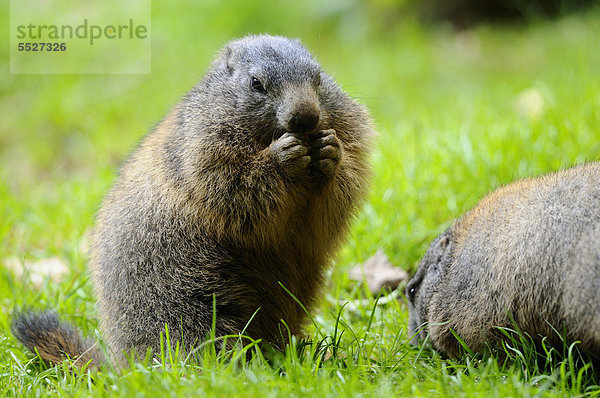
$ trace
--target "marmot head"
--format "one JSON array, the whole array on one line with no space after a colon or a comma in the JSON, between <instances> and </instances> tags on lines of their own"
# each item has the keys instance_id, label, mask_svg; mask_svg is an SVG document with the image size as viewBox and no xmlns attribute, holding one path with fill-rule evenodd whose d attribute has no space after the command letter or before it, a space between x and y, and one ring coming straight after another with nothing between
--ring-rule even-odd
<instances>
[{"instance_id":1,"label":"marmot head","mask_svg":"<svg viewBox=\"0 0 600 398\"><path fill-rule=\"evenodd\" d=\"M265 146L286 132L302 135L307 135L324 128L324 124L327 119L327 108L321 98L337 88L333 80L322 71L319 65L300 41L277 36L259 35L246 37L228 43L221 51L207 75L198 88L210 92L215 112L219 113L217 122L221 123L225 122L235 129L251 135L260 143Z\"/></svg>"},{"instance_id":2,"label":"marmot head","mask_svg":"<svg viewBox=\"0 0 600 398\"><path fill-rule=\"evenodd\" d=\"M433 296L437 293L437 289L447 271L452 259L454 244L453 240L452 227L451 227L435 239L429 247L422 260L415 275L409 282L406 287L406 296L408 300L409 314L409 334L414 336L411 343L415 344L420 340L424 340L428 332L428 323L430 319L428 310Z\"/></svg>"}]
</instances>

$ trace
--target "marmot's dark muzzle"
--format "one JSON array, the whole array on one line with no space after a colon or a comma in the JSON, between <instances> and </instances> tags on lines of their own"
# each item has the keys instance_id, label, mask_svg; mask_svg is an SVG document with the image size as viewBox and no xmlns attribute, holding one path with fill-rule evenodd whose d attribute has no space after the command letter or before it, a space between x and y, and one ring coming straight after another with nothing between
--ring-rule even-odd
<instances>
[{"instance_id":1,"label":"marmot's dark muzzle","mask_svg":"<svg viewBox=\"0 0 600 398\"><path fill-rule=\"evenodd\" d=\"M309 106L305 106L291 114L286 124L287 124L288 131L295 133L309 133L315 130L319 122L320 118L320 113L314 106L310 105Z\"/></svg>"}]
</instances>

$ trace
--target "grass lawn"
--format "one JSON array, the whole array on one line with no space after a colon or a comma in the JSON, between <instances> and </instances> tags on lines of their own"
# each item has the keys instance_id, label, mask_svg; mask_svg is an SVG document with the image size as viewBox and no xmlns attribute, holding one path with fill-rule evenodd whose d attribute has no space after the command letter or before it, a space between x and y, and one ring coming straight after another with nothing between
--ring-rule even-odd
<instances>
[{"instance_id":1,"label":"grass lawn","mask_svg":"<svg viewBox=\"0 0 600 398\"><path fill-rule=\"evenodd\" d=\"M507 365L491 356L468 356L456 361L443 360L428 348L410 347L406 330L408 313L403 297L376 301L363 286L349 280L347 270L382 248L393 263L413 273L430 241L486 193L507 182L600 158L600 8L550 21L535 21L528 25L482 26L458 32L443 24L423 26L412 19L380 20L362 3L311 1L309 5L281 2L266 5L256 1L195 5L164 1L152 3L152 74L145 75L9 75L8 50L0 53L0 291L0 391L7 396L81 395L132 396L408 396L531 396L600 395L600 379L591 369L575 365L568 352L545 367L530 359L526 344L518 347L523 355ZM240 353L216 354L209 344L199 360L183 362L167 351L159 362L132 365L121 374L106 369L92 378L43 364L17 342L9 330L13 310L20 307L51 308L92 336L98 332L92 288L86 269L89 231L99 204L120 165L136 143L200 77L223 42L250 33L266 32L299 37L346 91L369 107L381 137L372 158L375 173L369 198L331 272L319 307L313 313L314 324L307 330L313 345L295 344L269 363L259 354L246 364L236 359ZM12 269L20 262L39 263L53 259L68 267L60 279L36 281L33 274L20 275ZM8 23L8 1L0 5L0 16ZM1 48L9 48L6 32L0 38Z\"/></svg>"}]
</instances>

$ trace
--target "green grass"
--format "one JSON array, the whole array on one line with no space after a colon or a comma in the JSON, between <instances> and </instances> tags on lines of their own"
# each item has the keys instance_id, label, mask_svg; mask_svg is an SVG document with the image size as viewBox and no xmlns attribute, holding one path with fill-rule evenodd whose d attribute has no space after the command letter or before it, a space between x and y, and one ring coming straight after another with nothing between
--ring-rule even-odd
<instances>
[{"instance_id":1,"label":"green grass","mask_svg":"<svg viewBox=\"0 0 600 398\"><path fill-rule=\"evenodd\" d=\"M539 365L531 343L514 340L507 363L493 355L468 356L456 361L444 360L427 348L414 348L407 343L407 310L403 298L380 304L363 287L349 280L345 272L355 263L364 261L381 246L394 264L413 272L430 241L486 193L509 181L600 158L600 52L598 46L600 9L527 26L484 26L458 33L444 25L423 27L408 16L392 24L373 19L364 3L314 2L306 6L285 1L266 5L256 1L194 5L172 2L152 2L152 74L127 76L105 75L9 75L7 51L0 53L1 75L0 84L0 290L0 391L9 396L81 395L132 396L340 396L469 396L600 395L599 379L592 369L584 367L576 351L552 352L550 362ZM265 360L259 353L248 363L239 362L240 351L216 353L210 344L193 360L183 362L166 353L159 362L134 363L120 375L107 368L93 377L74 374L65 367L46 367L25 350L10 333L11 313L17 307L52 308L89 334L96 333L95 305L86 270L88 234L96 210L123 159L141 137L199 79L222 42L252 32L268 32L300 37L322 64L350 94L369 107L381 135L373 157L375 172L370 197L333 269L319 306L312 315L316 323L308 329L312 345L293 344L284 354ZM7 258L38 260L56 256L66 262L71 270L61 282L46 281L41 287L3 267ZM518 110L518 97L528 89L543 103L541 112ZM0 5L1 18L8 23L8 6ZM0 46L8 49L8 37L0 36Z\"/></svg>"}]
</instances>

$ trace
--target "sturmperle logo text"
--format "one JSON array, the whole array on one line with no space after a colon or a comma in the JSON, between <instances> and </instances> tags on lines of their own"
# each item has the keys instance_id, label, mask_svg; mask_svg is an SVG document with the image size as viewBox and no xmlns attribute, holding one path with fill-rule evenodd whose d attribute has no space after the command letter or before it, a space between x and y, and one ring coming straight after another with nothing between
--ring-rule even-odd
<instances>
[{"instance_id":1,"label":"sturmperle logo text","mask_svg":"<svg viewBox=\"0 0 600 398\"><path fill-rule=\"evenodd\" d=\"M150 73L151 57L150 0L129 0L125 2L114 0L94 0L80 3L63 0L11 0L11 9L10 72L18 74L136 74Z\"/></svg>"},{"instance_id":2,"label":"sturmperle logo text","mask_svg":"<svg viewBox=\"0 0 600 398\"><path fill-rule=\"evenodd\" d=\"M24 25L20 25L16 26L18 40L27 39L46 40L84 39L88 40L90 45L93 45L95 41L102 39L112 40L113 39L146 39L148 36L148 29L145 25L139 24L134 24L133 19L129 19L127 24L107 25L100 25L89 23L88 19L84 19L80 25L43 25L31 23Z\"/></svg>"}]
</instances>

